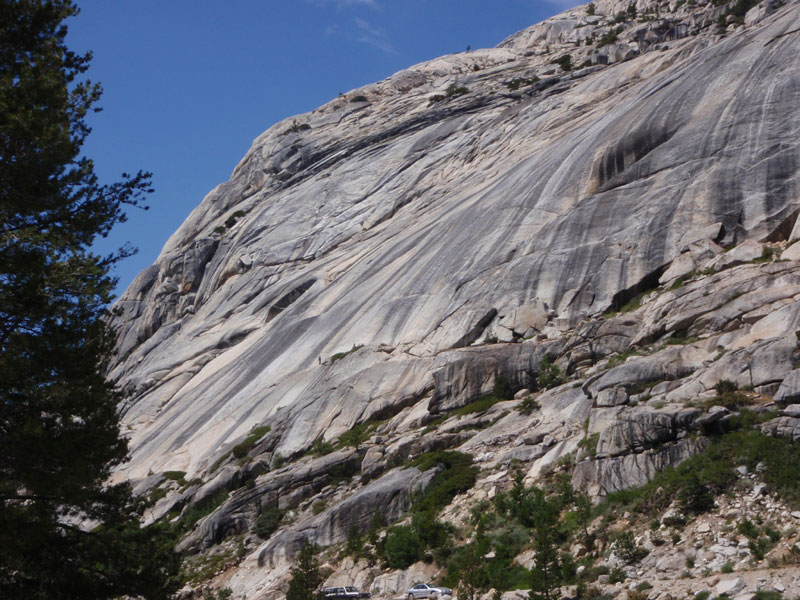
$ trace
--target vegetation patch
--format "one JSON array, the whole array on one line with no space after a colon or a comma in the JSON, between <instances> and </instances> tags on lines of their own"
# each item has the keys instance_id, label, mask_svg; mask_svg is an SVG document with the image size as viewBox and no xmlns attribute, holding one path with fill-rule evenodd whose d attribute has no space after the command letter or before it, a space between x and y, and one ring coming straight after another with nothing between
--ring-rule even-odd
<instances>
[{"instance_id":1,"label":"vegetation patch","mask_svg":"<svg viewBox=\"0 0 800 600\"><path fill-rule=\"evenodd\" d=\"M624 29L621 25L616 28L613 28L609 30L602 35L598 41L597 46L598 48L617 42L618 36Z\"/></svg>"},{"instance_id":2,"label":"vegetation patch","mask_svg":"<svg viewBox=\"0 0 800 600\"><path fill-rule=\"evenodd\" d=\"M282 522L285 512L276 505L272 505L261 512L256 518L253 529L254 533L264 540L269 539L278 528Z\"/></svg>"},{"instance_id":3,"label":"vegetation patch","mask_svg":"<svg viewBox=\"0 0 800 600\"><path fill-rule=\"evenodd\" d=\"M487 411L490 407L499 402L513 399L514 393L507 379L501 375L497 375L492 392L481 397L467 404L452 411L451 416L462 416Z\"/></svg>"},{"instance_id":4,"label":"vegetation patch","mask_svg":"<svg viewBox=\"0 0 800 600\"><path fill-rule=\"evenodd\" d=\"M551 61L553 63L559 65L562 70L567 72L571 71L573 67L571 55L567 54L559 57Z\"/></svg>"},{"instance_id":5,"label":"vegetation patch","mask_svg":"<svg viewBox=\"0 0 800 600\"><path fill-rule=\"evenodd\" d=\"M535 411L541 408L540 404L532 397L525 397L519 404L516 408L517 412L527 416L531 414Z\"/></svg>"},{"instance_id":6,"label":"vegetation patch","mask_svg":"<svg viewBox=\"0 0 800 600\"><path fill-rule=\"evenodd\" d=\"M298 133L312 129L310 125L306 123L298 123L295 119L292 124L288 129L284 131L281 135L287 135L293 133Z\"/></svg>"},{"instance_id":7,"label":"vegetation patch","mask_svg":"<svg viewBox=\"0 0 800 600\"><path fill-rule=\"evenodd\" d=\"M343 352L336 353L331 356L329 360L329 364L333 364L337 361L351 354L364 347L362 343L358 345L354 345L350 350Z\"/></svg>"},{"instance_id":8,"label":"vegetation patch","mask_svg":"<svg viewBox=\"0 0 800 600\"><path fill-rule=\"evenodd\" d=\"M674 500L678 500L682 512L687 515L704 513L712 509L714 496L729 491L737 479L735 467L743 464L753 470L758 463L764 464L763 478L767 484L792 506L800 506L800 447L786 440L767 436L756 430L732 431L717 437L705 451L688 459L676 467L669 468L657 474L651 481L640 488L620 491L609 495L602 504L602 510L631 510L643 515L654 516L668 507ZM755 418L747 412L741 422L746 427L753 424L747 417Z\"/></svg>"},{"instance_id":9,"label":"vegetation patch","mask_svg":"<svg viewBox=\"0 0 800 600\"><path fill-rule=\"evenodd\" d=\"M558 366L551 360L549 356L545 355L541 360L537 369L537 386L541 389L550 389L566 382L566 377Z\"/></svg>"},{"instance_id":10,"label":"vegetation patch","mask_svg":"<svg viewBox=\"0 0 800 600\"><path fill-rule=\"evenodd\" d=\"M519 90L522 86L530 86L540 81L540 77L535 76L531 78L515 78L510 81L506 83L507 86L510 91L515 91Z\"/></svg>"},{"instance_id":11,"label":"vegetation patch","mask_svg":"<svg viewBox=\"0 0 800 600\"><path fill-rule=\"evenodd\" d=\"M270 426L263 426L259 427L255 427L246 437L243 441L232 448L233 455L238 458L242 458L246 456L256 443L270 431Z\"/></svg>"},{"instance_id":12,"label":"vegetation patch","mask_svg":"<svg viewBox=\"0 0 800 600\"><path fill-rule=\"evenodd\" d=\"M469 93L469 89L463 86L458 86L457 84L453 83L446 89L445 94L437 94L429 98L429 105L431 105L451 99Z\"/></svg>"}]
</instances>

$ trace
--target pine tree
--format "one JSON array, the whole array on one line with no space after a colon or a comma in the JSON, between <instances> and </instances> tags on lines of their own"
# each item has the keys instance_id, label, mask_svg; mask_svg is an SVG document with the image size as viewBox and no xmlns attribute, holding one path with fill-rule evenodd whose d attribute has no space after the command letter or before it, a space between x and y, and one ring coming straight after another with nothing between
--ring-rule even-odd
<instances>
[{"instance_id":1,"label":"pine tree","mask_svg":"<svg viewBox=\"0 0 800 600\"><path fill-rule=\"evenodd\" d=\"M0 598L106 598L124 595L166 598L177 563L166 539L159 540L155 530L139 528L140 510L127 485L106 485L112 469L126 459L127 445L120 435L116 406L120 396L105 380L104 373L112 352L112 334L103 322L115 282L108 271L115 262L131 252L126 248L104 258L89 251L93 241L124 219L124 205L139 205L150 190L148 174L126 175L116 184L100 185L90 160L81 155L81 148L90 130L85 120L102 93L98 85L82 79L92 56L76 54L65 47L66 20L79 12L70 0L0 0Z\"/></svg>"},{"instance_id":2,"label":"pine tree","mask_svg":"<svg viewBox=\"0 0 800 600\"><path fill-rule=\"evenodd\" d=\"M316 558L317 546L310 544L306 541L300 551L295 565L291 570L292 579L290 581L289 588L286 596L286 600L314 600L317 594L318 588L322 582L322 578L319 571L319 564Z\"/></svg>"},{"instance_id":3,"label":"pine tree","mask_svg":"<svg viewBox=\"0 0 800 600\"><path fill-rule=\"evenodd\" d=\"M531 571L531 588L529 592L529 600L555 600L558 596L559 590L562 582L560 557L558 552L557 529L559 514L558 501L548 499L540 489L533 487L530 491L530 497L532 501L532 522L536 524L533 538L535 554L535 563Z\"/></svg>"}]
</instances>

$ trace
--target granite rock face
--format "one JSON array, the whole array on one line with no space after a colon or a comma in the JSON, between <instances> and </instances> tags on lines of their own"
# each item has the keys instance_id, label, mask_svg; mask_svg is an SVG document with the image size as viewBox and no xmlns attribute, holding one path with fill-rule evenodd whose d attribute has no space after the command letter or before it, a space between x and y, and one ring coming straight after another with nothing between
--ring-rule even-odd
<instances>
[{"instance_id":1,"label":"granite rock face","mask_svg":"<svg viewBox=\"0 0 800 600\"><path fill-rule=\"evenodd\" d=\"M144 271L117 302L120 359L109 375L128 392L123 416L131 436L130 477L175 467L198 474L255 425L267 423L283 431L275 449L286 456L304 450L317 436L332 440L360 420L392 412L433 390L440 404L436 371L451 368L447 352L491 337L503 341L555 334L616 305L661 276L673 260L690 253L693 266L714 252L694 246L788 239L798 211L797 177L800 159L798 3L763 6L747 25L720 37L714 29L719 10L710 3L656 15L648 2L637 2L639 14L653 17L623 23L616 43L624 52L585 43L610 31L609 18L628 4L601 0L593 17L580 7L510 37L497 48L447 56L415 66L275 126L259 137L227 182L212 191L166 244L156 264ZM550 61L569 53L574 64L601 63L566 72ZM451 84L468 89L468 93L445 93ZM364 347L336 361L331 358L356 346Z\"/></svg>"},{"instance_id":2,"label":"granite rock face","mask_svg":"<svg viewBox=\"0 0 800 600\"><path fill-rule=\"evenodd\" d=\"M427 451L455 448L471 455L482 470L477 493L486 495L509 479L510 464L521 465L529 482L572 463L572 483L598 497L639 484L706 447L710 437L728 429L736 412L713 405L720 380L745 388L753 405L793 404L799 397L800 280L800 204L800 2L763 2L724 28L725 7L708 2L660 4L636 1L637 18L614 18L632 6L626 1L596 0L594 16L581 6L518 33L494 48L447 56L415 66L276 125L257 138L228 181L211 191L167 243L156 263L141 273L116 304L119 356L108 376L126 392L121 414L130 439L131 461L115 476L134 480L140 493L157 487L166 493L149 514L151 520L214 500L216 506L180 543L185 552L201 552L236 534L246 535L266 501L294 515L271 539L254 542L230 582L235 592L259 592L277 598L294 553L305 540L324 545L342 543L352 525L363 530L376 504L388 524L404 519L413 489L423 489L433 475L401 466ZM787 413L761 426L766 434L798 438L797 415ZM163 477L165 471L185 471L184 486ZM486 394L504 393L486 405Z\"/></svg>"}]
</instances>

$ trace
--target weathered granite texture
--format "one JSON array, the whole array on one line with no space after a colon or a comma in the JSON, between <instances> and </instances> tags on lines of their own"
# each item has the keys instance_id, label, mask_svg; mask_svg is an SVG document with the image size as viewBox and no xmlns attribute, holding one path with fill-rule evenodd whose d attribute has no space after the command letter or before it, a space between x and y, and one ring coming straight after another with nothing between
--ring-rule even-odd
<instances>
[{"instance_id":1,"label":"weathered granite texture","mask_svg":"<svg viewBox=\"0 0 800 600\"><path fill-rule=\"evenodd\" d=\"M120 359L109 374L127 393L122 419L130 434L132 459L122 476L143 477L151 470L180 469L197 476L256 425L269 423L276 433L273 449L286 457L304 450L317 438L335 439L359 420L389 416L434 390L434 407L463 403L490 379L462 381L469 393L442 403L436 371L450 369L454 350L486 339L557 338L562 331L627 300L635 292L656 282L679 256L682 275L733 242L788 239L800 206L797 178L800 161L800 3L756 7L743 28L731 24L723 38L715 27L721 8L701 2L657 10L650 0L636 2L640 18L625 21L615 43L600 46L596 41L613 27L612 17L629 3L599 0L595 17L580 7L510 37L496 48L446 56L408 69L275 126L257 138L228 181L213 190L169 240L155 264L138 277L117 303ZM568 52L577 68L567 73L550 61ZM651 323L644 337L657 335L672 314ZM451 84L468 88L468 93L446 96ZM616 343L613 332L589 345ZM333 356L360 345L364 347L334 362ZM675 367L683 372L696 366L691 360Z\"/></svg>"}]
</instances>

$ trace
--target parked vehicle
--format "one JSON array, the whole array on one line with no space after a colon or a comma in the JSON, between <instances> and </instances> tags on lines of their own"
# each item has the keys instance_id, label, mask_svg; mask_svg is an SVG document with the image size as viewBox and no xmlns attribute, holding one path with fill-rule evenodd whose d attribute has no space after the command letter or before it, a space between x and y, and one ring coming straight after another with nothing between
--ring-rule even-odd
<instances>
[{"instance_id":1,"label":"parked vehicle","mask_svg":"<svg viewBox=\"0 0 800 600\"><path fill-rule=\"evenodd\" d=\"M422 598L428 598L435 599L446 595L451 597L453 593L450 588L442 587L424 583L420 583L407 590L407 600L416 600Z\"/></svg>"},{"instance_id":2,"label":"parked vehicle","mask_svg":"<svg viewBox=\"0 0 800 600\"><path fill-rule=\"evenodd\" d=\"M325 599L335 600L342 599L347 599L370 598L370 592L362 592L352 586L343 586L341 587L327 587L323 589L323 595Z\"/></svg>"}]
</instances>

